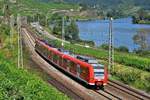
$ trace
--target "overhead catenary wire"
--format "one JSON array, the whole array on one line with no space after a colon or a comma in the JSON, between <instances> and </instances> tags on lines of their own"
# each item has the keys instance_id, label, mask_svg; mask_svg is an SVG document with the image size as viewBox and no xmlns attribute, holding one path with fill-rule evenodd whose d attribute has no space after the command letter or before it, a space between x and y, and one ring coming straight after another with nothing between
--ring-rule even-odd
<instances>
[{"instance_id":1,"label":"overhead catenary wire","mask_svg":"<svg viewBox=\"0 0 150 100\"><path fill-rule=\"evenodd\" d=\"M65 35L64 37L65 32L64 27L64 17L62 17L62 48L64 45L65 37L64 39Z\"/></svg>"}]
</instances>

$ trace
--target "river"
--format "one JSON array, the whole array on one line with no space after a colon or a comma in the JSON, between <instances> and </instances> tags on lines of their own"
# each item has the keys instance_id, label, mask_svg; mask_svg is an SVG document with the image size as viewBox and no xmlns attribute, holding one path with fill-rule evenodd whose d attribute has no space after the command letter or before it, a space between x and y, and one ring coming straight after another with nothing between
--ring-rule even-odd
<instances>
[{"instance_id":1,"label":"river","mask_svg":"<svg viewBox=\"0 0 150 100\"><path fill-rule=\"evenodd\" d=\"M136 50L143 47L145 49L149 49L150 47L150 25L138 24L132 24L132 18L128 17L130 18L126 18L118 19L113 20L113 27L114 45L115 47L124 46L128 48L131 53L134 50ZM85 40L87 40L94 41L94 42L96 46L100 46L100 45L108 43L109 29L109 21L107 20L93 20L91 21L78 21L77 24L79 29L79 33L80 39ZM135 37L137 38L134 38ZM144 46L145 45L147 46Z\"/></svg>"}]
</instances>

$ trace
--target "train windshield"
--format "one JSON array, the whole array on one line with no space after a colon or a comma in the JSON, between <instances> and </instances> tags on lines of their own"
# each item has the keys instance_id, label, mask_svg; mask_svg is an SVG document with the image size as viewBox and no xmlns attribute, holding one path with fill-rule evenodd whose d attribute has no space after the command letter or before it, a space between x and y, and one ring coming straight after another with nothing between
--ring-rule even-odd
<instances>
[{"instance_id":1,"label":"train windshield","mask_svg":"<svg viewBox=\"0 0 150 100\"><path fill-rule=\"evenodd\" d=\"M94 72L94 76L97 78L103 79L104 77L104 65L98 64L92 64L93 66Z\"/></svg>"}]
</instances>

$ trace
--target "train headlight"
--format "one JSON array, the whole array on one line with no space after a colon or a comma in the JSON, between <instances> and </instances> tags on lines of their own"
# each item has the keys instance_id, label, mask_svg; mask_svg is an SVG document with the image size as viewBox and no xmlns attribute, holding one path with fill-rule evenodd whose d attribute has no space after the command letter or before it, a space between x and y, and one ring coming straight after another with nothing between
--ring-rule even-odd
<instances>
[{"instance_id":1,"label":"train headlight","mask_svg":"<svg viewBox=\"0 0 150 100\"><path fill-rule=\"evenodd\" d=\"M99 86L103 85L103 82L98 82L100 81L96 82L96 86Z\"/></svg>"}]
</instances>

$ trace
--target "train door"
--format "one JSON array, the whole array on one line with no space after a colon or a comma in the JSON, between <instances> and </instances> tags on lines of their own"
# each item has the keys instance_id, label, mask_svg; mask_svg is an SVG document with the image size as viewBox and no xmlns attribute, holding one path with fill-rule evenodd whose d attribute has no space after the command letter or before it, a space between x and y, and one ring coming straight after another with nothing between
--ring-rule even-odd
<instances>
[{"instance_id":1,"label":"train door","mask_svg":"<svg viewBox=\"0 0 150 100\"><path fill-rule=\"evenodd\" d=\"M63 67L63 59L61 55L59 58L59 65Z\"/></svg>"},{"instance_id":2,"label":"train door","mask_svg":"<svg viewBox=\"0 0 150 100\"><path fill-rule=\"evenodd\" d=\"M62 57L63 63L62 61L62 65L66 70L67 68L67 62L68 64L67 59L63 58Z\"/></svg>"},{"instance_id":3,"label":"train door","mask_svg":"<svg viewBox=\"0 0 150 100\"><path fill-rule=\"evenodd\" d=\"M67 71L70 72L70 68L69 64L70 62L71 61L67 60L67 65L66 63L67 67Z\"/></svg>"},{"instance_id":4,"label":"train door","mask_svg":"<svg viewBox=\"0 0 150 100\"><path fill-rule=\"evenodd\" d=\"M80 77L80 73L81 71L80 66L81 65L77 64L77 77Z\"/></svg>"},{"instance_id":5,"label":"train door","mask_svg":"<svg viewBox=\"0 0 150 100\"><path fill-rule=\"evenodd\" d=\"M53 63L53 57L54 53L52 51L51 53L51 60Z\"/></svg>"},{"instance_id":6,"label":"train door","mask_svg":"<svg viewBox=\"0 0 150 100\"><path fill-rule=\"evenodd\" d=\"M51 60L52 59L51 52L52 51L48 50L48 58Z\"/></svg>"}]
</instances>

